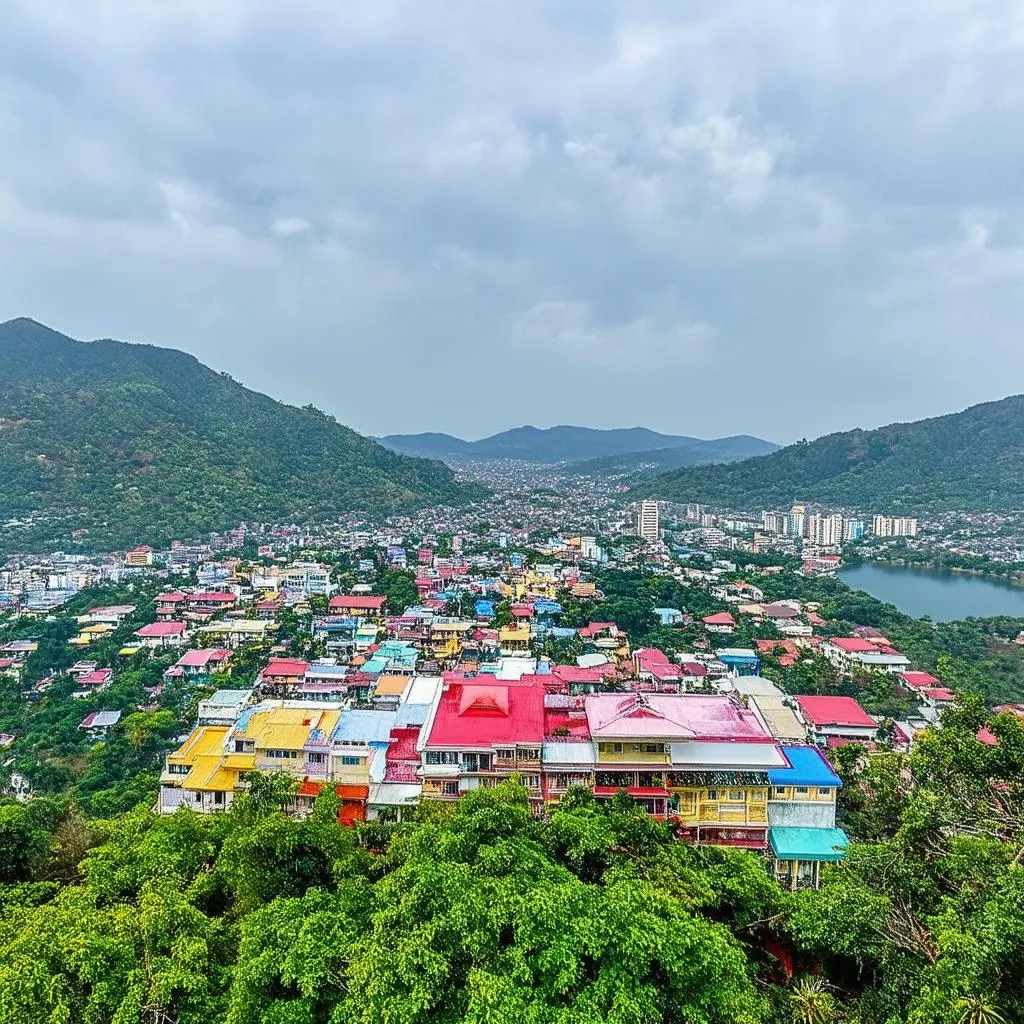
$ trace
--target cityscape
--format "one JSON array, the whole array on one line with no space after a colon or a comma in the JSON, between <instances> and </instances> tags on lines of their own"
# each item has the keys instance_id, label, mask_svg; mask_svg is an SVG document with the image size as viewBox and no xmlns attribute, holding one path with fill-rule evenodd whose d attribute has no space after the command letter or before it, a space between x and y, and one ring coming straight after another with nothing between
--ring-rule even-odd
<instances>
[{"instance_id":1,"label":"cityscape","mask_svg":"<svg viewBox=\"0 0 1024 1024\"><path fill-rule=\"evenodd\" d=\"M99 0L8 0L0 33L0 1013L0 1024L1013 1024L1024 1021L1024 243L1018 137L1024 114L1024 7L1010 3L538 4L382 1L130 4Z\"/></svg>"}]
</instances>

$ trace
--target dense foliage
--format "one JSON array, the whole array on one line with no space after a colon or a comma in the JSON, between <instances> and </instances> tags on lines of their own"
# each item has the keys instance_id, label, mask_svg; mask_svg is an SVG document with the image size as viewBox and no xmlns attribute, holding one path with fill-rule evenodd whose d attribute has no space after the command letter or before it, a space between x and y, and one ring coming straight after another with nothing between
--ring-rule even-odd
<instances>
[{"instance_id":1,"label":"dense foliage","mask_svg":"<svg viewBox=\"0 0 1024 1024\"><path fill-rule=\"evenodd\" d=\"M397 455L312 407L296 408L251 391L179 351L107 341L82 344L23 318L0 325L0 517L23 517L42 511L47 517L5 532L3 546L9 550L60 540L66 547L71 530L89 530L84 542L98 549L188 537L233 527L243 520L285 521L332 515L345 510L407 507L430 502L464 502L478 492L455 483L452 472L441 463Z\"/></svg>"},{"instance_id":2,"label":"dense foliage","mask_svg":"<svg viewBox=\"0 0 1024 1024\"><path fill-rule=\"evenodd\" d=\"M947 714L946 728L923 738L913 754L866 757L855 748L844 750L842 815L853 842L848 862L825 869L822 891L783 892L757 853L685 846L622 795L602 804L574 789L546 819L531 818L526 792L514 781L471 793L455 805L424 805L414 822L347 829L335 823L337 801L328 791L303 822L282 814L288 786L281 777L255 776L251 792L223 814L203 818L185 810L164 819L141 807L112 820L86 820L74 806L47 800L0 807L0 840L6 852L0 885L0 1024L28 1021L271 1024L456 1024L588 1024L789 1024L998 1024L1024 1015L1024 824L1020 812L1024 766L1024 728L1009 714L989 721L1000 745L986 747L973 737L984 716L971 702Z\"/></svg>"},{"instance_id":3,"label":"dense foliage","mask_svg":"<svg viewBox=\"0 0 1024 1024\"><path fill-rule=\"evenodd\" d=\"M729 465L676 470L638 487L638 495L682 501L702 501L728 508L750 510L788 506L795 501L821 502L847 507L914 514L926 510L992 510L1020 508L1024 486L1024 468L1020 457L1024 423L1024 396L976 406L960 413L906 424L895 424L869 431L857 430L832 434L810 442L798 443L766 456Z\"/></svg>"}]
</instances>

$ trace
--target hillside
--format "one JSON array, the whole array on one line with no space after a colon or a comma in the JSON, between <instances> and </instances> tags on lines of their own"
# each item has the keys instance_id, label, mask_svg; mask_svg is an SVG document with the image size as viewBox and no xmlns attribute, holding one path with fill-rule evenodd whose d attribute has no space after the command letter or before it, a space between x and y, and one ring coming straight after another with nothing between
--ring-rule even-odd
<instances>
[{"instance_id":1,"label":"hillside","mask_svg":"<svg viewBox=\"0 0 1024 1024\"><path fill-rule=\"evenodd\" d=\"M779 447L771 442L747 435L699 441L675 447L608 456L571 463L566 470L577 474L607 476L630 475L646 478L678 468L740 461L776 451Z\"/></svg>"},{"instance_id":2,"label":"hillside","mask_svg":"<svg viewBox=\"0 0 1024 1024\"><path fill-rule=\"evenodd\" d=\"M62 541L72 527L88 527L90 547L118 546L192 536L237 525L240 520L279 520L331 515L345 510L410 507L436 501L460 502L478 493L455 483L452 471L440 463L399 456L314 409L288 406L246 388L181 351L105 340L83 344L27 319L0 323L0 518L6 520L40 511L55 513L59 518L4 532L3 547Z\"/></svg>"},{"instance_id":3,"label":"hillside","mask_svg":"<svg viewBox=\"0 0 1024 1024\"><path fill-rule=\"evenodd\" d=\"M664 434L641 427L614 429L598 429L564 425L544 429L531 426L518 427L475 441L467 441L444 433L429 433L385 436L378 439L381 444L405 454L437 458L479 459L484 460L507 459L541 463L571 462L641 453L734 441L740 439L721 439L709 442L694 437ZM749 439L763 446L756 453L774 448L769 443ZM752 450L743 452L742 458L756 452ZM700 458L696 461L714 461L714 458Z\"/></svg>"},{"instance_id":4,"label":"hillside","mask_svg":"<svg viewBox=\"0 0 1024 1024\"><path fill-rule=\"evenodd\" d=\"M681 501L700 501L727 508L756 510L765 507L784 507L795 501L821 502L867 510L912 512L951 509L974 510L1024 509L1024 396L979 405L957 413L910 423L895 424L868 431L858 429L788 446L774 453L730 465L679 469L638 485L636 494Z\"/></svg>"}]
</instances>

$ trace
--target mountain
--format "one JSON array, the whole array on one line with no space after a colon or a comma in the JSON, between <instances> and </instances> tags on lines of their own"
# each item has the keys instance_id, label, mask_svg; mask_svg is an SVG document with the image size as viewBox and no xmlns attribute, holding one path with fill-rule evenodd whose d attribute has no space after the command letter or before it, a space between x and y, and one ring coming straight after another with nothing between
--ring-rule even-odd
<instances>
[{"instance_id":1,"label":"mountain","mask_svg":"<svg viewBox=\"0 0 1024 1024\"><path fill-rule=\"evenodd\" d=\"M726 508L756 510L766 507L787 507L795 501L818 502L870 511L915 513L920 511L1024 509L1024 396L1017 396L979 405L957 413L915 422L894 424L872 430L851 430L792 445L765 456L727 465L679 469L636 486L637 495L684 501L699 501Z\"/></svg>"},{"instance_id":2,"label":"mountain","mask_svg":"<svg viewBox=\"0 0 1024 1024\"><path fill-rule=\"evenodd\" d=\"M461 502L477 496L480 490L456 484L452 471L441 463L402 456L351 430L313 407L295 408L248 389L182 351L111 341L78 342L26 318L0 324L0 517L7 520L42 511L60 517L17 530L4 529L4 547L30 542L47 543L66 536L71 527L88 527L90 547L153 543L225 529L243 520L298 520L356 509L407 508L438 501Z\"/></svg>"},{"instance_id":3,"label":"mountain","mask_svg":"<svg viewBox=\"0 0 1024 1024\"><path fill-rule=\"evenodd\" d=\"M604 430L564 425L543 429L527 426L512 429L475 441L467 441L447 434L435 433L404 435L389 435L378 439L381 444L405 454L441 458L478 459L482 460L509 459L541 463L572 462L596 458L610 457L709 443L693 437L663 434L641 427Z\"/></svg>"},{"instance_id":4,"label":"mountain","mask_svg":"<svg viewBox=\"0 0 1024 1024\"><path fill-rule=\"evenodd\" d=\"M576 474L606 476L632 475L646 478L678 468L739 461L776 451L779 445L746 434L730 437L700 441L675 447L607 456L572 463L565 469Z\"/></svg>"}]
</instances>

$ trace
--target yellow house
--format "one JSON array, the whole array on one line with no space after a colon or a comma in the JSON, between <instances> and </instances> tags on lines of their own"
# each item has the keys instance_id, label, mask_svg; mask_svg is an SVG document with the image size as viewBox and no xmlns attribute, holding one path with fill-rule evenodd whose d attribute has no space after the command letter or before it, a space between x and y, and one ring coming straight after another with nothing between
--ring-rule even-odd
<instances>
[{"instance_id":1,"label":"yellow house","mask_svg":"<svg viewBox=\"0 0 1024 1024\"><path fill-rule=\"evenodd\" d=\"M684 835L696 841L763 849L767 847L769 771L787 763L757 715L728 696L692 694L587 694L585 709L596 752L594 792L600 799L624 789L653 814L677 819Z\"/></svg>"},{"instance_id":2,"label":"yellow house","mask_svg":"<svg viewBox=\"0 0 1024 1024\"><path fill-rule=\"evenodd\" d=\"M530 649L530 630L529 626L516 627L508 626L499 629L499 647L503 656L510 656L520 653L527 653Z\"/></svg>"},{"instance_id":3,"label":"yellow house","mask_svg":"<svg viewBox=\"0 0 1024 1024\"><path fill-rule=\"evenodd\" d=\"M230 806L236 793L244 789L244 773L254 771L284 771L299 780L309 777L327 778L329 741L340 716L339 710L304 706L299 702L270 701L244 710L232 726L199 725L178 750L167 756L162 776L158 810L169 814L182 805L201 812L221 810Z\"/></svg>"},{"instance_id":4,"label":"yellow house","mask_svg":"<svg viewBox=\"0 0 1024 1024\"><path fill-rule=\"evenodd\" d=\"M96 623L90 625L84 626L76 637L70 640L68 643L74 646L86 646L105 635L113 631L114 627L108 623Z\"/></svg>"}]
</instances>

